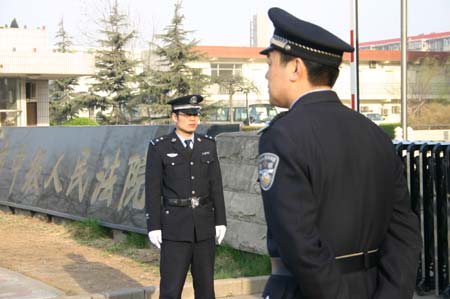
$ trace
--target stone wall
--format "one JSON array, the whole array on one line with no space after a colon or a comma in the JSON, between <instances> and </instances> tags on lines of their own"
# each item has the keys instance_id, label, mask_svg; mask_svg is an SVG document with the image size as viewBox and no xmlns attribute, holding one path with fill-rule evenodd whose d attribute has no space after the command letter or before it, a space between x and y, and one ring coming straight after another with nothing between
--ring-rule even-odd
<instances>
[{"instance_id":1,"label":"stone wall","mask_svg":"<svg viewBox=\"0 0 450 299\"><path fill-rule=\"evenodd\" d=\"M150 139L169 133L174 128L170 126L103 126L101 127L48 127L26 128L0 128L0 205L8 206L75 220L94 218L100 220L102 225L116 229L146 233L144 210L144 177L147 145ZM259 136L254 132L220 133L216 138L219 157L221 166L228 220L228 228L225 241L234 247L251 252L265 252L266 229L257 176L256 160ZM235 126L211 126L205 125L199 128L199 132L214 135L221 132L239 129Z\"/></svg>"},{"instance_id":2,"label":"stone wall","mask_svg":"<svg viewBox=\"0 0 450 299\"><path fill-rule=\"evenodd\" d=\"M223 177L224 191L227 214L228 228L225 241L232 246L239 249L252 252L266 253L266 227L259 185L257 182L257 167L258 145L259 136L254 132L237 132L233 133L223 133L216 137L219 158Z\"/></svg>"}]
</instances>

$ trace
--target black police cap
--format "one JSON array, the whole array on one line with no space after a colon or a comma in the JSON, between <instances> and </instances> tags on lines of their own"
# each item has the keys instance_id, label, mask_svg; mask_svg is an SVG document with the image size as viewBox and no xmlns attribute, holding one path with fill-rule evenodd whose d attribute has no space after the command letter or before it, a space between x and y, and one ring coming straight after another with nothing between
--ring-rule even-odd
<instances>
[{"instance_id":1,"label":"black police cap","mask_svg":"<svg viewBox=\"0 0 450 299\"><path fill-rule=\"evenodd\" d=\"M193 114L197 115L201 113L200 112L201 107L199 104L203 99L204 98L200 95L192 94L194 95L188 95L176 98L169 101L168 104L172 105L172 112L182 112L188 114Z\"/></svg>"},{"instance_id":2,"label":"black police cap","mask_svg":"<svg viewBox=\"0 0 450 299\"><path fill-rule=\"evenodd\" d=\"M268 15L275 28L273 36L271 39L269 47L260 52L260 54L266 55L271 51L275 49L279 51L292 56L299 57L333 67L338 67L342 61L342 56L344 52L353 52L354 48L333 34L319 26L299 19L285 11L279 8L269 8Z\"/></svg>"}]
</instances>

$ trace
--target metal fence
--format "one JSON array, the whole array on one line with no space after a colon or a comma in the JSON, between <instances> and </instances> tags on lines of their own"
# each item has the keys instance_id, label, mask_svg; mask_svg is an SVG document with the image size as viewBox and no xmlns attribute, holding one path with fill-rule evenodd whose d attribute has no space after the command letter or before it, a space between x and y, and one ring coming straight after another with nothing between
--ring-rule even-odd
<instances>
[{"instance_id":1,"label":"metal fence","mask_svg":"<svg viewBox=\"0 0 450 299\"><path fill-rule=\"evenodd\" d=\"M404 162L408 186L410 194L412 209L419 216L423 241L423 247L417 275L417 293L421 295L432 292L438 295L443 295L447 299L450 295L449 272L448 216L448 201L450 197L450 143L422 142L397 142L395 144L398 154Z\"/></svg>"}]
</instances>

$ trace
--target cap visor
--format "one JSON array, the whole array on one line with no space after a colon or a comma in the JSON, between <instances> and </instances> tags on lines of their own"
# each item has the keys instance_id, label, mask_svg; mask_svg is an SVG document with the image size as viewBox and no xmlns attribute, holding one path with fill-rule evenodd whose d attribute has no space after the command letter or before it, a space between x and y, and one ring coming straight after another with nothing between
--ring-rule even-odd
<instances>
[{"instance_id":1,"label":"cap visor","mask_svg":"<svg viewBox=\"0 0 450 299\"><path fill-rule=\"evenodd\" d=\"M270 52L274 50L275 49L271 46L270 46L259 52L261 55L266 55Z\"/></svg>"},{"instance_id":2,"label":"cap visor","mask_svg":"<svg viewBox=\"0 0 450 299\"><path fill-rule=\"evenodd\" d=\"M180 112L191 115L199 115L200 113L200 109L196 108L193 108L189 109L183 109L175 110L176 112Z\"/></svg>"}]
</instances>

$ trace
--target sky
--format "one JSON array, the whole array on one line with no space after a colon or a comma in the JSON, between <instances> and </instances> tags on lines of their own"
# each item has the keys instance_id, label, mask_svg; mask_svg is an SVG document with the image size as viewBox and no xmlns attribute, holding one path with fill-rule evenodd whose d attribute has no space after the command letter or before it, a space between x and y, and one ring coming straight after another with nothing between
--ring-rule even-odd
<instances>
[{"instance_id":1,"label":"sky","mask_svg":"<svg viewBox=\"0 0 450 299\"><path fill-rule=\"evenodd\" d=\"M188 0L183 0L181 13L185 16L184 29L193 31L191 37L199 41L199 45L236 46L249 46L250 18L256 13L266 14L270 7L279 7L304 20L318 24L348 42L350 38L350 7L353 0ZM29 28L46 26L50 44L54 44L59 21L63 18L66 31L72 36L76 46L94 46L99 28L98 21L107 4L107 0L0 0L0 25L10 24L14 17L22 28L25 24ZM359 11L359 42L365 42L400 37L400 24L401 0L358 0ZM173 15L175 0L119 0L119 5L130 17L130 23L140 34L135 46L145 46L152 38L153 33L163 33L164 28L169 24ZM450 0L408 0L408 35L414 35L450 31Z\"/></svg>"}]
</instances>

